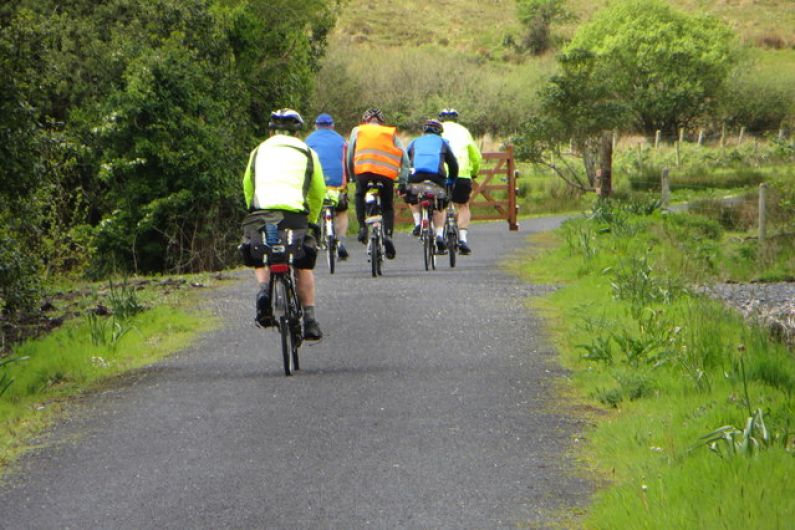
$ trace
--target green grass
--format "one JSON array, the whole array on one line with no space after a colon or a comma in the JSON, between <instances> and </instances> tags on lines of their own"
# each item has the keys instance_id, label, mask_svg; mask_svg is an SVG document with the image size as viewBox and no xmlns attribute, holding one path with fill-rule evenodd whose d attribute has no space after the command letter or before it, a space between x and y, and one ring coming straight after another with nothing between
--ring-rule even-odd
<instances>
[{"instance_id":1,"label":"green grass","mask_svg":"<svg viewBox=\"0 0 795 530\"><path fill-rule=\"evenodd\" d=\"M161 305L124 319L112 317L85 317L72 320L56 331L42 338L19 345L7 359L16 360L0 369L0 373L13 382L0 397L0 468L6 465L27 448L29 438L38 434L58 416L69 397L94 389L116 376L159 360L168 354L185 347L201 333L209 329L213 324L206 316L171 305Z\"/></svg>"},{"instance_id":2,"label":"green grass","mask_svg":"<svg viewBox=\"0 0 795 530\"><path fill-rule=\"evenodd\" d=\"M728 258L717 251L722 233L716 223L691 216L679 215L639 217L617 207L596 212L595 221L580 220L567 223L556 233L533 237L533 250L514 268L530 281L559 284L564 287L532 304L546 319L564 364L571 372L572 399L586 406L603 408L607 414L592 416L595 426L585 437L583 467L597 474L597 482L606 485L595 496L583 522L586 528L782 528L795 517L790 484L795 468L795 358L786 347L771 340L765 331L746 325L738 315L719 304L688 293L685 288L690 281L714 277ZM747 419L755 409L761 409L772 441L753 455L721 456L709 450L702 437L727 424L743 430Z\"/></svg>"}]
</instances>

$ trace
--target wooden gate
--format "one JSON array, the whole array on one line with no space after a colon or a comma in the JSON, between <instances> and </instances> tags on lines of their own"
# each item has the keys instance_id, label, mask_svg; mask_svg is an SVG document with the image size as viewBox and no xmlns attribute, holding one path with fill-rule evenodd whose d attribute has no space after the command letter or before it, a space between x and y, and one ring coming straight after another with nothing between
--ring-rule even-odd
<instances>
[{"instance_id":1,"label":"wooden gate","mask_svg":"<svg viewBox=\"0 0 795 530\"><path fill-rule=\"evenodd\" d=\"M470 200L470 205L473 220L507 220L510 230L514 231L518 229L517 217L518 207L516 199L517 193L515 164L512 146L508 146L506 151L492 152L483 153L483 163L480 170L478 179L473 182L473 189ZM410 211L404 201L396 197L395 202L396 222L411 222Z\"/></svg>"}]
</instances>

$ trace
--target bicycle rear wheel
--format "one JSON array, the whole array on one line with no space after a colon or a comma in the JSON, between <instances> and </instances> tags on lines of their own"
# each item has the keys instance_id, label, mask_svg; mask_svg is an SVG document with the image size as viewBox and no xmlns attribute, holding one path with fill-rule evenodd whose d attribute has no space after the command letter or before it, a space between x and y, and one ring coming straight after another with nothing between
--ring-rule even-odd
<instances>
[{"instance_id":1,"label":"bicycle rear wheel","mask_svg":"<svg viewBox=\"0 0 795 530\"><path fill-rule=\"evenodd\" d=\"M284 372L286 376L291 376L296 369L295 362L292 331L290 328L289 316L282 316L279 320L279 329L281 337L281 344L282 348Z\"/></svg>"},{"instance_id":2,"label":"bicycle rear wheel","mask_svg":"<svg viewBox=\"0 0 795 530\"><path fill-rule=\"evenodd\" d=\"M372 277L376 277L380 274L378 272L380 267L381 253L381 244L377 229L374 228L372 234L370 243L371 247L371 257L370 255Z\"/></svg>"},{"instance_id":3,"label":"bicycle rear wheel","mask_svg":"<svg viewBox=\"0 0 795 530\"><path fill-rule=\"evenodd\" d=\"M301 322L301 311L299 302L295 290L291 290L289 298L288 317L290 323L291 341L291 347L292 359L294 371L300 370L299 351L303 338Z\"/></svg>"},{"instance_id":4,"label":"bicycle rear wheel","mask_svg":"<svg viewBox=\"0 0 795 530\"><path fill-rule=\"evenodd\" d=\"M430 271L433 266L435 248L434 247L434 241L432 233L429 229L423 232L423 250L424 266L426 271Z\"/></svg>"},{"instance_id":5,"label":"bicycle rear wheel","mask_svg":"<svg viewBox=\"0 0 795 530\"><path fill-rule=\"evenodd\" d=\"M379 247L377 265L377 269L376 271L378 276L383 276L383 267L385 252L384 248L383 239L379 231Z\"/></svg>"},{"instance_id":6,"label":"bicycle rear wheel","mask_svg":"<svg viewBox=\"0 0 795 530\"><path fill-rule=\"evenodd\" d=\"M330 274L334 274L335 270L335 265L337 249L336 240L333 235L328 235L326 238L326 256Z\"/></svg>"},{"instance_id":7,"label":"bicycle rear wheel","mask_svg":"<svg viewBox=\"0 0 795 530\"><path fill-rule=\"evenodd\" d=\"M449 224L446 231L446 235L449 257L449 263L451 268L454 268L456 264L456 258L458 250L458 234L455 225Z\"/></svg>"}]
</instances>

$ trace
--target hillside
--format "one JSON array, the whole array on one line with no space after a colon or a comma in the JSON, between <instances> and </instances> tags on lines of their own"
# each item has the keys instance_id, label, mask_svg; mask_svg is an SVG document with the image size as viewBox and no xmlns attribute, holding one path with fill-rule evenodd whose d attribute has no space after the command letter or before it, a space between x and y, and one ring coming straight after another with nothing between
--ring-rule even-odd
<instances>
[{"instance_id":1,"label":"hillside","mask_svg":"<svg viewBox=\"0 0 795 530\"><path fill-rule=\"evenodd\" d=\"M502 134L519 129L538 103L537 91L557 69L556 51L601 9L608 5L608 0L567 0L566 4L576 17L565 24L552 26L553 49L540 57L529 55L514 45L522 40L523 29L518 19L515 0L438 0L434 2L415 0L370 0L363 2L343 1L312 100L312 110L330 111L340 117L342 126L351 127L361 114L362 106L377 105L388 111L401 127L416 127L427 115L435 115L437 107L453 105L467 115L467 123L480 133L491 132ZM746 57L732 75L729 99L723 117L749 124L765 116L764 128L776 131L795 104L795 11L792 0L672 0L672 4L690 13L709 13L725 21L747 46Z\"/></svg>"},{"instance_id":2,"label":"hillside","mask_svg":"<svg viewBox=\"0 0 795 530\"><path fill-rule=\"evenodd\" d=\"M350 1L344 4L335 33L335 39L360 44L386 46L411 46L431 44L484 54L500 48L506 35L518 32L519 25L515 12L516 0L438 0L434 2L411 0L396 2L389 0L368 0L364 2ZM673 0L671 3L691 13L699 11L713 15L725 21L745 42L766 47L795 47L795 9L791 0ZM607 4L608 0L568 0L567 5L577 17L575 21L557 28L558 35L570 36L579 24L588 21L597 10Z\"/></svg>"}]
</instances>

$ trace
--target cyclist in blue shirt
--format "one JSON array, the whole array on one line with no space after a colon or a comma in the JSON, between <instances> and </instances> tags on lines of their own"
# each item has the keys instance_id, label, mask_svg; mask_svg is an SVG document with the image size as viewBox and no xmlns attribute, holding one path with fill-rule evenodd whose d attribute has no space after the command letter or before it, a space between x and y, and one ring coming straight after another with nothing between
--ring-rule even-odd
<instances>
[{"instance_id":1,"label":"cyclist in blue shirt","mask_svg":"<svg viewBox=\"0 0 795 530\"><path fill-rule=\"evenodd\" d=\"M423 126L423 135L412 141L409 145L407 151L411 166L411 174L408 179L408 183L418 183L429 180L444 188L446 187L448 178L453 182L458 176L458 163L448 141L442 138L443 126L439 121L431 119L425 122ZM433 220L436 231L436 244L439 251L446 251L446 242L443 235L445 215L443 208L435 211ZM406 199L412 212L415 226L413 232L415 236L420 234L420 221L421 215L417 197L408 192ZM405 193L405 189L399 189L400 193Z\"/></svg>"},{"instance_id":2,"label":"cyclist in blue shirt","mask_svg":"<svg viewBox=\"0 0 795 530\"><path fill-rule=\"evenodd\" d=\"M315 131L308 136L305 141L318 155L325 179L327 192L325 197L334 203L335 209L335 228L338 244L338 255L341 260L347 259L348 252L344 245L344 238L348 228L348 214L347 177L343 162L347 145L346 139L334 130L334 120L328 113L322 113L315 119Z\"/></svg>"}]
</instances>

